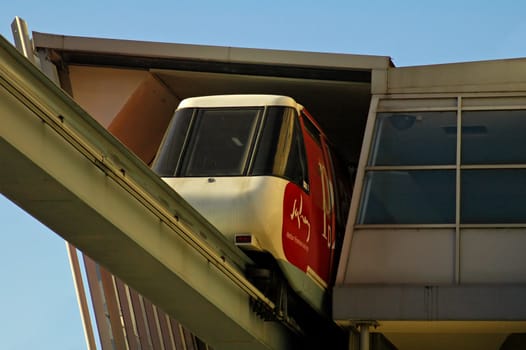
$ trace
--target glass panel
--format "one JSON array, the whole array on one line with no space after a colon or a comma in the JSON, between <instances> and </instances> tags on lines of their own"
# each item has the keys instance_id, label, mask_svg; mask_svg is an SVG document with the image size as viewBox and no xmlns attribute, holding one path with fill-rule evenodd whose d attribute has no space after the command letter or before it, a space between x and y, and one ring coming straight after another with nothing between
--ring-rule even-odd
<instances>
[{"instance_id":1,"label":"glass panel","mask_svg":"<svg viewBox=\"0 0 526 350\"><path fill-rule=\"evenodd\" d=\"M160 176L174 176L178 162L180 158L184 142L190 122L191 117L194 111L193 109L183 109L177 111L170 122L160 147L152 166L153 171L157 173Z\"/></svg>"},{"instance_id":2,"label":"glass panel","mask_svg":"<svg viewBox=\"0 0 526 350\"><path fill-rule=\"evenodd\" d=\"M320 132L318 129L311 121L306 115L302 114L302 117L304 125L306 129L317 143L319 144L317 145L321 145L321 137Z\"/></svg>"},{"instance_id":3,"label":"glass panel","mask_svg":"<svg viewBox=\"0 0 526 350\"><path fill-rule=\"evenodd\" d=\"M243 174L259 109L222 109L201 110L197 117L185 155L181 176L227 176Z\"/></svg>"},{"instance_id":4,"label":"glass panel","mask_svg":"<svg viewBox=\"0 0 526 350\"><path fill-rule=\"evenodd\" d=\"M308 184L308 180L306 166L305 152L302 139L299 130L295 110L291 108L275 107L269 107L264 122L254 159L254 163L250 172L251 175L273 175L286 178L294 182L302 187Z\"/></svg>"},{"instance_id":5,"label":"glass panel","mask_svg":"<svg viewBox=\"0 0 526 350\"><path fill-rule=\"evenodd\" d=\"M262 126L258 143L255 154L254 162L250 171L252 175L269 175L274 174L273 168L279 166L274 163L283 163L282 167L285 167L286 158L282 159L283 157L277 156L277 149L284 146L278 147L279 141L282 134L292 133L293 123L293 115L288 111L290 113L284 113L284 107L269 107ZM289 144L291 142L289 137Z\"/></svg>"},{"instance_id":6,"label":"glass panel","mask_svg":"<svg viewBox=\"0 0 526 350\"><path fill-rule=\"evenodd\" d=\"M462 170L461 175L461 223L526 223L526 182L526 169L497 169L493 170Z\"/></svg>"},{"instance_id":7,"label":"glass panel","mask_svg":"<svg viewBox=\"0 0 526 350\"><path fill-rule=\"evenodd\" d=\"M456 163L456 112L425 112L415 113L409 112L407 113L379 113L377 117L374 143L369 164L374 165L452 165Z\"/></svg>"},{"instance_id":8,"label":"glass panel","mask_svg":"<svg viewBox=\"0 0 526 350\"><path fill-rule=\"evenodd\" d=\"M526 163L526 110L510 110L508 111L469 111L463 112L462 119L462 164L499 164Z\"/></svg>"},{"instance_id":9,"label":"glass panel","mask_svg":"<svg viewBox=\"0 0 526 350\"><path fill-rule=\"evenodd\" d=\"M419 170L417 171L371 171L366 174L364 191L359 224L442 224L455 222L455 192L456 179L454 170Z\"/></svg>"},{"instance_id":10,"label":"glass panel","mask_svg":"<svg viewBox=\"0 0 526 350\"><path fill-rule=\"evenodd\" d=\"M284 174L284 177L299 185L301 187L308 190L309 178L308 180L307 162L305 149L298 122L293 129L291 146L288 155L283 154L283 157L287 156L287 163Z\"/></svg>"}]
</instances>

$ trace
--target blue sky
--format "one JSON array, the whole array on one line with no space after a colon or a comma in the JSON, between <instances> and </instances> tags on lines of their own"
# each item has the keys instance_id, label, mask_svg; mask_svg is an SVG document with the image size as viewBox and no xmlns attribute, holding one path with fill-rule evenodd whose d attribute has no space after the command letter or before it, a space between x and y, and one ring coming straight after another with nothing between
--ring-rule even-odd
<instances>
[{"instance_id":1,"label":"blue sky","mask_svg":"<svg viewBox=\"0 0 526 350\"><path fill-rule=\"evenodd\" d=\"M526 2L508 0L496 1L483 0L473 1L391 1L385 0L355 1L351 0L333 1L290 0L286 1L232 1L174 0L170 1L98 0L77 2L57 0L26 1L5 1L0 6L0 34L12 41L10 25L15 16L20 16L28 22L30 30L58 34L141 40L262 48L379 55L391 56L396 66L405 66L522 57L526 57L526 19ZM0 274L0 349L83 349L85 344L64 242L6 199L0 195Z\"/></svg>"}]
</instances>

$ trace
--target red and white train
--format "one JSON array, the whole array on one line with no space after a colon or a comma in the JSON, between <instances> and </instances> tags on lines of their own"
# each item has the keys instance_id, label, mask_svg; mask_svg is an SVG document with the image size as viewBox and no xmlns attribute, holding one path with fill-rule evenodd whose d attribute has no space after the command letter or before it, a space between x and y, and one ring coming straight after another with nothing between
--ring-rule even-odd
<instances>
[{"instance_id":1,"label":"red and white train","mask_svg":"<svg viewBox=\"0 0 526 350\"><path fill-rule=\"evenodd\" d=\"M327 314L328 301L326 292L332 283L345 226L351 193L350 175L343 163L335 154L325 135L305 108L289 97L270 95L221 95L190 98L181 101L168 128L153 166L158 174L217 228L246 252L258 265L249 275L256 280L267 271L284 277L289 288L319 313ZM258 283L271 293L280 294L275 283ZM278 296L270 297L278 301Z\"/></svg>"}]
</instances>

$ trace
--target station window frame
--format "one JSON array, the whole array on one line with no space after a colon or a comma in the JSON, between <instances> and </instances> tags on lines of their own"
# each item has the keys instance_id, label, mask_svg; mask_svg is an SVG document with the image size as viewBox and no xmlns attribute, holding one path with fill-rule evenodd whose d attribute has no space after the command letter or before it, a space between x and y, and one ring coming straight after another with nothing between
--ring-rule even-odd
<instances>
[{"instance_id":1,"label":"station window frame","mask_svg":"<svg viewBox=\"0 0 526 350\"><path fill-rule=\"evenodd\" d=\"M478 93L442 93L373 95L370 106L359 163L357 170L354 192L356 195L352 197L350 213L347 228L347 236L352 240L347 244L352 244L353 237L362 237L372 232L397 241L400 234L402 238L409 233L428 236L431 242L438 243L450 242L453 271L451 275L440 282L449 281L458 285L464 280L461 254L465 254L466 245L461 243L461 236L472 242L476 235L483 234L485 238L488 234L492 237L499 232L505 234L514 233L523 233L526 228L526 220L512 220L505 222L495 220L488 222L461 222L461 211L462 199L466 194L462 195L462 174L469 171L473 172L482 171L501 170L505 172L513 170L526 171L526 163L498 164L493 163L461 164L462 146L461 128L457 128L456 161L454 165L440 166L377 166L369 165L369 155L373 146L374 129L378 112L387 112L454 111L457 115L458 125L462 126L462 116L464 111L501 111L526 110L526 92L507 92L495 93L482 92ZM431 224L427 223L407 224L391 224L366 223L359 222L364 199L363 193L367 186L365 179L367 172L374 171L389 171L401 169L411 170L420 169L426 169L431 171L437 169L450 169L455 172L455 218L454 223L446 224Z\"/></svg>"},{"instance_id":2,"label":"station window frame","mask_svg":"<svg viewBox=\"0 0 526 350\"><path fill-rule=\"evenodd\" d=\"M474 94L433 94L422 96L378 96L372 100L364 147L358 170L358 178L356 192L359 198L355 199L353 224L354 228L397 228L421 228L446 227L458 229L468 227L526 227L526 212L524 217L506 222L497 220L490 222L483 220L473 220L463 221L462 210L462 196L466 196L462 191L463 174L469 169L472 173L477 171L492 170L526 169L526 155L524 161L511 163L497 162L479 162L475 164L462 163L462 140L466 132L463 128L462 117L465 112L471 113L481 111L485 113L495 111L503 112L510 111L523 111L526 117L526 94L503 93L499 94ZM455 172L455 213L453 222L423 222L419 223L409 222L376 223L364 221L364 206L367 205L365 195L368 186L366 178L370 172L408 171L422 171L420 170L435 171L451 170ZM456 133L456 158L454 164L420 164L376 165L370 160L373 155L373 150L377 147L375 138L378 116L387 113L426 113L428 112L451 112L456 113L457 123L460 127L452 128L448 131Z\"/></svg>"}]
</instances>

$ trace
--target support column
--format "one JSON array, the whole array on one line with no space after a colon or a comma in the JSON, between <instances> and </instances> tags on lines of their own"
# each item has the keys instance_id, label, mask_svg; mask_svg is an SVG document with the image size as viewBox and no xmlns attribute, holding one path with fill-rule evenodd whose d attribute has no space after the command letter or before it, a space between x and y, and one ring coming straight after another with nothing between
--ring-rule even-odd
<instances>
[{"instance_id":1,"label":"support column","mask_svg":"<svg viewBox=\"0 0 526 350\"><path fill-rule=\"evenodd\" d=\"M363 323L359 325L360 335L360 350L369 350L370 348L370 334L369 330L370 324L368 323Z\"/></svg>"},{"instance_id":2,"label":"support column","mask_svg":"<svg viewBox=\"0 0 526 350\"><path fill-rule=\"evenodd\" d=\"M351 321L351 327L349 331L349 337L348 350L370 350L370 327L378 327L378 322L373 320L360 320L358 321Z\"/></svg>"}]
</instances>

